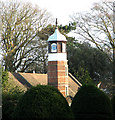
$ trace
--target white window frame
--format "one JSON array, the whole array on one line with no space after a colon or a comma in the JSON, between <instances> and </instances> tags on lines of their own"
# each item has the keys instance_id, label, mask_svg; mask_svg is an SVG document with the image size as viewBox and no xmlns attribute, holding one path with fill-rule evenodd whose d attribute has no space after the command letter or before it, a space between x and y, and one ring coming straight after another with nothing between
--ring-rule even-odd
<instances>
[{"instance_id":1,"label":"white window frame","mask_svg":"<svg viewBox=\"0 0 115 120\"><path fill-rule=\"evenodd\" d=\"M64 43L62 43L62 52L66 52L66 44Z\"/></svg>"}]
</instances>

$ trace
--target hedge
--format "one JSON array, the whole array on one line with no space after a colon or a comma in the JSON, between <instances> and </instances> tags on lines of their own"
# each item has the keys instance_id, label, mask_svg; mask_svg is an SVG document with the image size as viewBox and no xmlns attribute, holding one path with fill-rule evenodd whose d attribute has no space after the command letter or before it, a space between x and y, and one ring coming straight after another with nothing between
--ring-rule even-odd
<instances>
[{"instance_id":1,"label":"hedge","mask_svg":"<svg viewBox=\"0 0 115 120\"><path fill-rule=\"evenodd\" d=\"M71 107L74 115L76 119L80 120L84 120L88 119L89 120L91 119L96 120L100 120L102 119L107 120L111 120L112 114L112 109L111 102L107 95L95 86L93 85L83 85L79 90L78 92L73 99Z\"/></svg>"},{"instance_id":2,"label":"hedge","mask_svg":"<svg viewBox=\"0 0 115 120\"><path fill-rule=\"evenodd\" d=\"M73 117L72 114L72 113L65 98L63 96L57 89L51 86L41 85L37 85L39 86L33 87L26 92L22 97L19 102L14 113L14 119L20 119L29 120L50 119L52 120L57 119L69 119Z\"/></svg>"}]
</instances>

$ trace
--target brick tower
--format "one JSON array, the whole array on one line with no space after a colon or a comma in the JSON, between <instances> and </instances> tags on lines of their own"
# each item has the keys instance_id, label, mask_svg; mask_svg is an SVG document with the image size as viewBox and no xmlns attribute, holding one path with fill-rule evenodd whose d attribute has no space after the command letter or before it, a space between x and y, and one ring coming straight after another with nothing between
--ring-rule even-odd
<instances>
[{"instance_id":1,"label":"brick tower","mask_svg":"<svg viewBox=\"0 0 115 120\"><path fill-rule=\"evenodd\" d=\"M50 85L54 86L59 89L59 90L63 95L65 98L68 94L68 71L67 58L66 47L66 43L67 41L65 36L60 33L58 29L57 25L56 23L56 28L54 33L48 38L48 85Z\"/></svg>"}]
</instances>

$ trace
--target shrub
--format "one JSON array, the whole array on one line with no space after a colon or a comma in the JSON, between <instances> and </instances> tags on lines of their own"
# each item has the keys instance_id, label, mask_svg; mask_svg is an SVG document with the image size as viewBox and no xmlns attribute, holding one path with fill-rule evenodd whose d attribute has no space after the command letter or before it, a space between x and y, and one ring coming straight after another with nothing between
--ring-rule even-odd
<instances>
[{"instance_id":1,"label":"shrub","mask_svg":"<svg viewBox=\"0 0 115 120\"><path fill-rule=\"evenodd\" d=\"M9 76L8 75L8 71L6 70L5 72L2 67L2 86L4 87L8 84L8 80Z\"/></svg>"},{"instance_id":2,"label":"shrub","mask_svg":"<svg viewBox=\"0 0 115 120\"><path fill-rule=\"evenodd\" d=\"M111 101L112 103L112 107L113 109L112 108L113 112L113 120L115 120L115 95L114 95Z\"/></svg>"},{"instance_id":3,"label":"shrub","mask_svg":"<svg viewBox=\"0 0 115 120\"><path fill-rule=\"evenodd\" d=\"M9 77L8 75L8 71L4 71L2 68L2 120L11 119L12 117L12 115L14 111L18 101L21 96L23 95L24 91L21 90L18 86L14 85L13 79L12 81L11 78L8 82Z\"/></svg>"},{"instance_id":4,"label":"shrub","mask_svg":"<svg viewBox=\"0 0 115 120\"><path fill-rule=\"evenodd\" d=\"M81 120L91 119L92 120L99 120L103 119L106 120L110 120L112 115L112 109L110 99L105 94L105 93L100 90L95 86L91 85L83 85L79 90L78 92L73 99L71 107L74 115L76 119Z\"/></svg>"},{"instance_id":5,"label":"shrub","mask_svg":"<svg viewBox=\"0 0 115 120\"><path fill-rule=\"evenodd\" d=\"M60 92L55 88L51 86L41 85L37 85L39 86L33 87L26 92L22 97L19 102L17 106L14 114L14 118L17 120L17 119L32 120L46 119L50 119L55 120L53 119L67 118L65 119L72 117L71 114L72 116L70 109L66 100Z\"/></svg>"},{"instance_id":6,"label":"shrub","mask_svg":"<svg viewBox=\"0 0 115 120\"><path fill-rule=\"evenodd\" d=\"M19 98L23 95L23 91L22 91L17 87L13 87L15 88L10 88L10 91L4 91L3 89L2 100L2 119L6 120L7 119L11 119L12 117L12 115L18 102Z\"/></svg>"}]
</instances>

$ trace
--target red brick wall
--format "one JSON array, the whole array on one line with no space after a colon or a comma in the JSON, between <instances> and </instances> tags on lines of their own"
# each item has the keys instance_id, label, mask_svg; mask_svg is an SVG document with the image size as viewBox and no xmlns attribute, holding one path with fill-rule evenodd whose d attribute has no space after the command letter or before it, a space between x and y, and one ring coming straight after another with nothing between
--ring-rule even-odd
<instances>
[{"instance_id":1,"label":"red brick wall","mask_svg":"<svg viewBox=\"0 0 115 120\"><path fill-rule=\"evenodd\" d=\"M67 78L65 71L66 73L65 68L66 65L67 67L67 61L49 61L48 64L48 85L50 85L54 86L59 89L61 93L65 96L66 96L66 86L68 83L68 76Z\"/></svg>"}]
</instances>

